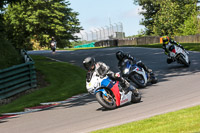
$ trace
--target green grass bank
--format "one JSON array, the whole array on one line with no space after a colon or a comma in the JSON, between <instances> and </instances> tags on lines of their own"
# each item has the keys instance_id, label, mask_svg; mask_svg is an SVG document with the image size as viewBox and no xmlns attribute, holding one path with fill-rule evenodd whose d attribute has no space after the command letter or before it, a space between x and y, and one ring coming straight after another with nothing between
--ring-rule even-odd
<instances>
[{"instance_id":1,"label":"green grass bank","mask_svg":"<svg viewBox=\"0 0 200 133\"><path fill-rule=\"evenodd\" d=\"M63 100L75 95L87 92L86 88L85 87L85 81L86 71L82 69L79 67L72 65L68 63L58 62L53 61L42 56L37 56L33 55L35 56L31 56L35 62L36 70L43 74L45 77L45 81L49 83L47 87L41 88L29 94L25 95L10 103L9 104L0 106L0 114L3 113L22 111L25 109L23 108L29 107L36 106L43 102L47 102Z\"/></svg>"},{"instance_id":2,"label":"green grass bank","mask_svg":"<svg viewBox=\"0 0 200 133\"><path fill-rule=\"evenodd\" d=\"M130 123L114 127L100 130L92 132L93 133L199 133L200 131L200 106L196 106L196 107L189 108L180 110L175 112L166 113L166 114L159 115L146 119Z\"/></svg>"}]
</instances>

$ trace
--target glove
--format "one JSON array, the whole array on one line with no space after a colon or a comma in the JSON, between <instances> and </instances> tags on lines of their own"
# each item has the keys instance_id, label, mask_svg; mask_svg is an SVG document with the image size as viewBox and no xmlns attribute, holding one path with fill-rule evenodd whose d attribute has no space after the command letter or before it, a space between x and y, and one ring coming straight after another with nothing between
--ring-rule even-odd
<instances>
[{"instance_id":1,"label":"glove","mask_svg":"<svg viewBox=\"0 0 200 133\"><path fill-rule=\"evenodd\" d=\"M183 46L180 44L177 45L184 50Z\"/></svg>"},{"instance_id":2,"label":"glove","mask_svg":"<svg viewBox=\"0 0 200 133\"><path fill-rule=\"evenodd\" d=\"M165 51L165 54L168 55L169 55L169 53Z\"/></svg>"}]
</instances>

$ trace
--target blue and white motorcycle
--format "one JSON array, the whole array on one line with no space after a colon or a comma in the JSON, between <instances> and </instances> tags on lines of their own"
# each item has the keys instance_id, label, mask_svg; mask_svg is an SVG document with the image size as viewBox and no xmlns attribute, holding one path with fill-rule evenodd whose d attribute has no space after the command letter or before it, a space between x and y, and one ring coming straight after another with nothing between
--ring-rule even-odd
<instances>
[{"instance_id":1,"label":"blue and white motorcycle","mask_svg":"<svg viewBox=\"0 0 200 133\"><path fill-rule=\"evenodd\" d=\"M123 77L127 79L132 81L134 83L139 87L142 88L146 86L149 82L153 84L157 83L157 81L158 81L153 72L147 73L149 72L147 72L141 67L136 64L132 64L130 60L126 59L125 59L122 66L121 72Z\"/></svg>"},{"instance_id":2,"label":"blue and white motorcycle","mask_svg":"<svg viewBox=\"0 0 200 133\"><path fill-rule=\"evenodd\" d=\"M90 93L96 96L97 101L105 108L108 109L113 109L117 108L117 107L129 102L136 103L140 102L141 100L141 95L138 90L134 86L130 85L128 93L125 93L120 84L119 81L115 81L111 79L107 76L103 78L101 78L98 76L96 76L95 71L90 81L88 82L86 82L86 87L89 93Z\"/></svg>"}]
</instances>

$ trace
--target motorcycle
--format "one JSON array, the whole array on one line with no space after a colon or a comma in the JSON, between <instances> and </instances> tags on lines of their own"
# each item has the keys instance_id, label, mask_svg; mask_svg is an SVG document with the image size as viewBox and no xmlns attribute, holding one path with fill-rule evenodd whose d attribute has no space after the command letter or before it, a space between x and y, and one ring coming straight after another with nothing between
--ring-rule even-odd
<instances>
[{"instance_id":1,"label":"motorcycle","mask_svg":"<svg viewBox=\"0 0 200 133\"><path fill-rule=\"evenodd\" d=\"M52 52L55 52L56 48L56 42L54 41L52 42L51 43L51 48Z\"/></svg>"},{"instance_id":2,"label":"motorcycle","mask_svg":"<svg viewBox=\"0 0 200 133\"><path fill-rule=\"evenodd\" d=\"M141 95L137 89L134 86L130 85L128 93L125 93L120 84L119 81L115 81L110 78L107 76L106 76L103 78L101 78L97 76L93 76L91 79L91 81L86 83L88 91L88 92L96 96L96 98L100 105L107 109L114 109L129 102L136 103L140 102L141 100ZM95 73L92 75L96 75ZM135 93L136 92L138 93Z\"/></svg>"},{"instance_id":3,"label":"motorcycle","mask_svg":"<svg viewBox=\"0 0 200 133\"><path fill-rule=\"evenodd\" d=\"M173 49L169 51L169 56L174 60L172 61L177 61L177 63L183 64L187 67L189 67L190 63L189 54L186 50L178 46L174 45L169 49Z\"/></svg>"},{"instance_id":4,"label":"motorcycle","mask_svg":"<svg viewBox=\"0 0 200 133\"><path fill-rule=\"evenodd\" d=\"M122 67L121 72L123 77L131 81L137 85L138 87L142 88L146 87L147 83L149 83L149 82L153 84L157 83L157 81L158 81L153 72L150 73L150 74L147 72L141 67L136 64L132 64L130 60L126 59L125 59L122 64Z\"/></svg>"}]
</instances>

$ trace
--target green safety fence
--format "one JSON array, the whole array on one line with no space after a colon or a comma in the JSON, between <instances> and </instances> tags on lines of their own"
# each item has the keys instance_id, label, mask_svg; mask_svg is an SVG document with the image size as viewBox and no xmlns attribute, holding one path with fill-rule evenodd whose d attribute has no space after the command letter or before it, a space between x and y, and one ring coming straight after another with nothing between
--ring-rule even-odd
<instances>
[{"instance_id":1,"label":"green safety fence","mask_svg":"<svg viewBox=\"0 0 200 133\"><path fill-rule=\"evenodd\" d=\"M95 42L91 42L93 43L86 44L75 46L73 47L76 48L82 48L95 47L94 43L95 45Z\"/></svg>"},{"instance_id":2,"label":"green safety fence","mask_svg":"<svg viewBox=\"0 0 200 133\"><path fill-rule=\"evenodd\" d=\"M22 50L22 52L21 52L24 58L24 61L25 63L18 65L13 66L5 69L1 69L0 72L0 100L3 99L10 97L24 91L32 88L37 87L36 74L34 63L34 62L30 56L25 52L27 51Z\"/></svg>"}]
</instances>

